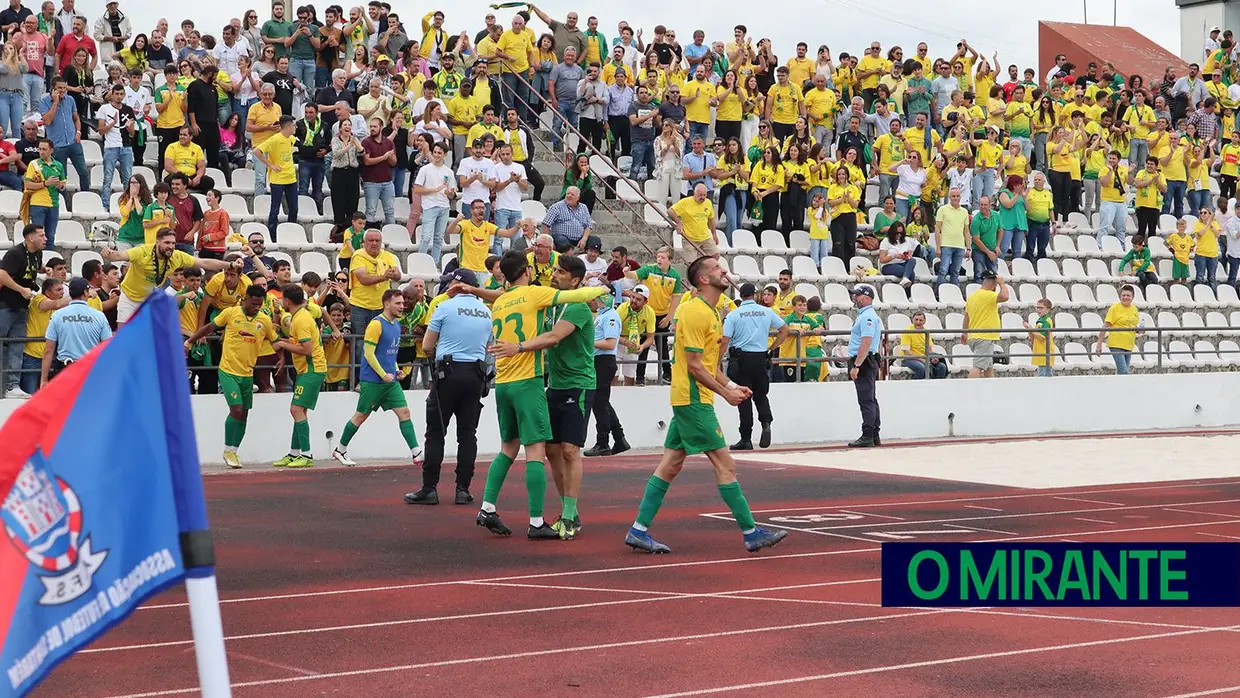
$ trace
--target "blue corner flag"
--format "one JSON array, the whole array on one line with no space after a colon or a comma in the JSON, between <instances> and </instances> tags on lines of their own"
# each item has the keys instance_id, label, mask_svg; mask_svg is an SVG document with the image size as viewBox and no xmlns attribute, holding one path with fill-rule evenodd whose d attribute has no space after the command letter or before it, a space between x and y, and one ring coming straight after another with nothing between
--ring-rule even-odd
<instances>
[{"instance_id":1,"label":"blue corner flag","mask_svg":"<svg viewBox=\"0 0 1240 698\"><path fill-rule=\"evenodd\" d=\"M162 292L153 294L113 338L70 366L9 417L0 433L0 511L7 540L0 541L0 695L24 696L58 664L120 622L152 594L186 579L204 696L229 695L214 577L214 567L175 300ZM210 599L211 608L195 607L195 597Z\"/></svg>"}]
</instances>

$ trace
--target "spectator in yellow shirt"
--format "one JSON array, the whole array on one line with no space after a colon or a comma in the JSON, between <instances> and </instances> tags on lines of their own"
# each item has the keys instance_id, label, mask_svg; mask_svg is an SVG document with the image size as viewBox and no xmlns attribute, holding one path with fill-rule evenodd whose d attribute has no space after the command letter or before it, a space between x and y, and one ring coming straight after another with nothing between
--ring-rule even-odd
<instances>
[{"instance_id":1,"label":"spectator in yellow shirt","mask_svg":"<svg viewBox=\"0 0 1240 698\"><path fill-rule=\"evenodd\" d=\"M891 70L891 63L883 58L880 42L874 41L871 45L869 50L859 62L856 68L856 74L864 101L865 111L870 112L874 102L878 97L878 87L880 78Z\"/></svg>"},{"instance_id":2,"label":"spectator in yellow shirt","mask_svg":"<svg viewBox=\"0 0 1240 698\"><path fill-rule=\"evenodd\" d=\"M1222 234L1220 224L1210 208L1202 207L1199 211L1199 218L1194 227L1194 262L1196 274L1195 282L1199 284L1206 283L1213 289L1217 287L1216 275L1219 253L1218 237Z\"/></svg>"},{"instance_id":3,"label":"spectator in yellow shirt","mask_svg":"<svg viewBox=\"0 0 1240 698\"><path fill-rule=\"evenodd\" d=\"M504 32L497 43L496 56L505 61L505 68L502 72L502 81L505 88L503 94L505 107L517 109L523 120L531 119L529 107L531 96L525 84L534 77L531 65L537 63L537 56L530 33L526 31L524 18L519 14L513 17L511 30Z\"/></svg>"}]
</instances>

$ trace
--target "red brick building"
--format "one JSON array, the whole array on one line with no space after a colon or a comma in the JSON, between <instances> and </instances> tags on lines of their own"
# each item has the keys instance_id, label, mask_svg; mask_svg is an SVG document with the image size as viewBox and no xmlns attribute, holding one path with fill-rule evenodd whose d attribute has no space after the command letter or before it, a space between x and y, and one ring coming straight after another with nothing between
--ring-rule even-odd
<instances>
[{"instance_id":1,"label":"red brick building","mask_svg":"<svg viewBox=\"0 0 1240 698\"><path fill-rule=\"evenodd\" d=\"M1148 85L1152 82L1160 82L1165 69L1173 66L1178 77L1187 74L1187 63L1179 57L1150 40L1130 27L1054 22L1038 22L1039 59L1037 80L1041 83L1054 64L1055 55L1062 53L1076 66L1075 75L1083 75L1089 62L1096 62L1100 66L1105 62L1111 62L1119 73L1126 78L1132 75L1141 75Z\"/></svg>"}]
</instances>

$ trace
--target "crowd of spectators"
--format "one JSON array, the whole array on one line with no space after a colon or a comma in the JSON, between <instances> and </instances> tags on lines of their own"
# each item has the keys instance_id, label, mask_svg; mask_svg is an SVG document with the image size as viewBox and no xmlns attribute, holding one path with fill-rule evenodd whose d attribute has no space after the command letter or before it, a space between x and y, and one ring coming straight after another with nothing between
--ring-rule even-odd
<instances>
[{"instance_id":1,"label":"crowd of spectators","mask_svg":"<svg viewBox=\"0 0 1240 698\"><path fill-rule=\"evenodd\" d=\"M615 284L623 318L632 318L631 354L667 356L666 340L647 341L647 314L656 330L672 330L680 289L671 247L645 253L644 267L617 246L605 261L593 211L606 193L589 156L607 155L656 202L665 203L685 261L717 253L738 229L808 231L813 262L877 251L878 272L912 284L917 259L937 265L937 283L959 283L963 260L971 257L975 282L990 283L1001 259L1043 259L1052 234L1070 229L1072 213L1095 215L1098 240L1114 235L1124 247L1129 212L1140 227L1123 265L1145 285L1160 283L1143 242L1160 233L1159 214L1173 214L1180 230L1165 241L1177 260L1172 280L1216 284L1219 259L1235 285L1240 267L1240 226L1233 205L1240 155L1234 115L1240 96L1234 73L1240 50L1229 32L1213 34L1203 59L1182 76L1122 76L1108 63L1077 66L1061 55L1048 73L986 57L965 39L933 58L924 42L909 51L872 42L858 55L799 43L785 61L741 24L725 39L697 30L682 43L673 29L656 25L650 42L625 22L607 39L596 17L555 19L531 3L503 23L489 13L481 31L449 29L443 10L405 19L384 1L353 8L273 5L267 19L251 9L214 33L184 19L176 32L162 19L138 33L114 0L95 22L75 12L74 0L42 3L39 15L13 0L0 15L0 130L20 139L0 142L0 187L22 190L21 222L40 231L13 247L0 274L0 338L40 337L64 293L38 285L65 273L63 258L43 259L55 246L61 203L75 171L79 188L90 188L82 139L99 141L103 158L102 205L116 224L118 250L154 249L162 229L171 229L177 250L198 260L240 259L241 269L159 275L185 304L186 331L241 297L247 285L272 283L273 296L292 277L288 263L262 254L283 221L299 222L299 196L307 195L322 215L329 199L340 272L302 274L301 284L323 308L324 328L335 356L349 356L348 330L378 311L368 297L402 276L379 231L396 222L395 200L409 198L409 237L439 265L444 247L457 237L455 264L487 275L496 254L525 248L547 278L559 254L579 254L596 266L589 282ZM221 203L221 189L253 180L253 195L270 194L266 234L240 238ZM534 164L539 120L550 127L551 149L563 151L564 183L542 220L525 216L522 200L541 200L546 184ZM806 337L820 336L825 325L816 299L792 293L791 274L774 286L772 302ZM115 314L124 269L107 262L81 270L100 312ZM408 315L424 321L436 295L417 279L406 287ZM782 359L822 355L821 339L771 348ZM272 350L260 386L280 389L285 361ZM38 359L38 342L12 343L5 363L15 381L13 349ZM1215 177L1224 198L1217 205L1209 191ZM920 372L938 376L936 361L923 361ZM415 322L410 320L409 347L417 357ZM152 182L134 168L146 165L158 173Z\"/></svg>"}]
</instances>

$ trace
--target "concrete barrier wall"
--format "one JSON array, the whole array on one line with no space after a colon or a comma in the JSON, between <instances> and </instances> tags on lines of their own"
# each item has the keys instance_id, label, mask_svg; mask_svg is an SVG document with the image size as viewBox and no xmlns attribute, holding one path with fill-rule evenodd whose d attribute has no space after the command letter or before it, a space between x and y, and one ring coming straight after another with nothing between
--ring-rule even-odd
<instances>
[{"instance_id":1,"label":"concrete barrier wall","mask_svg":"<svg viewBox=\"0 0 1240 698\"><path fill-rule=\"evenodd\" d=\"M1240 372L1123 376L1066 376L1049 379L1029 377L983 380L887 381L879 384L883 437L888 440L958 436L993 436L1225 427L1240 425ZM776 384L771 391L774 445L849 441L860 434L860 417L851 383ZM667 387L613 388L612 400L633 448L660 448L671 416ZM292 422L288 412L289 394L256 395L241 453L244 462L255 464L276 460L288 450ZM399 461L409 457L392 414L382 413L370 417L349 448L351 458ZM356 393L323 393L310 419L314 456L325 459L356 404ZM227 411L222 395L193 397L194 420L202 462L221 463L223 424ZM486 399L478 433L480 453L494 453L499 443L492 395ZM729 444L737 439L738 411L719 399L715 407ZM426 391L407 392L420 444L424 442ZM0 399L0 419L5 419L25 401ZM455 426L449 426L448 455L455 454Z\"/></svg>"}]
</instances>

